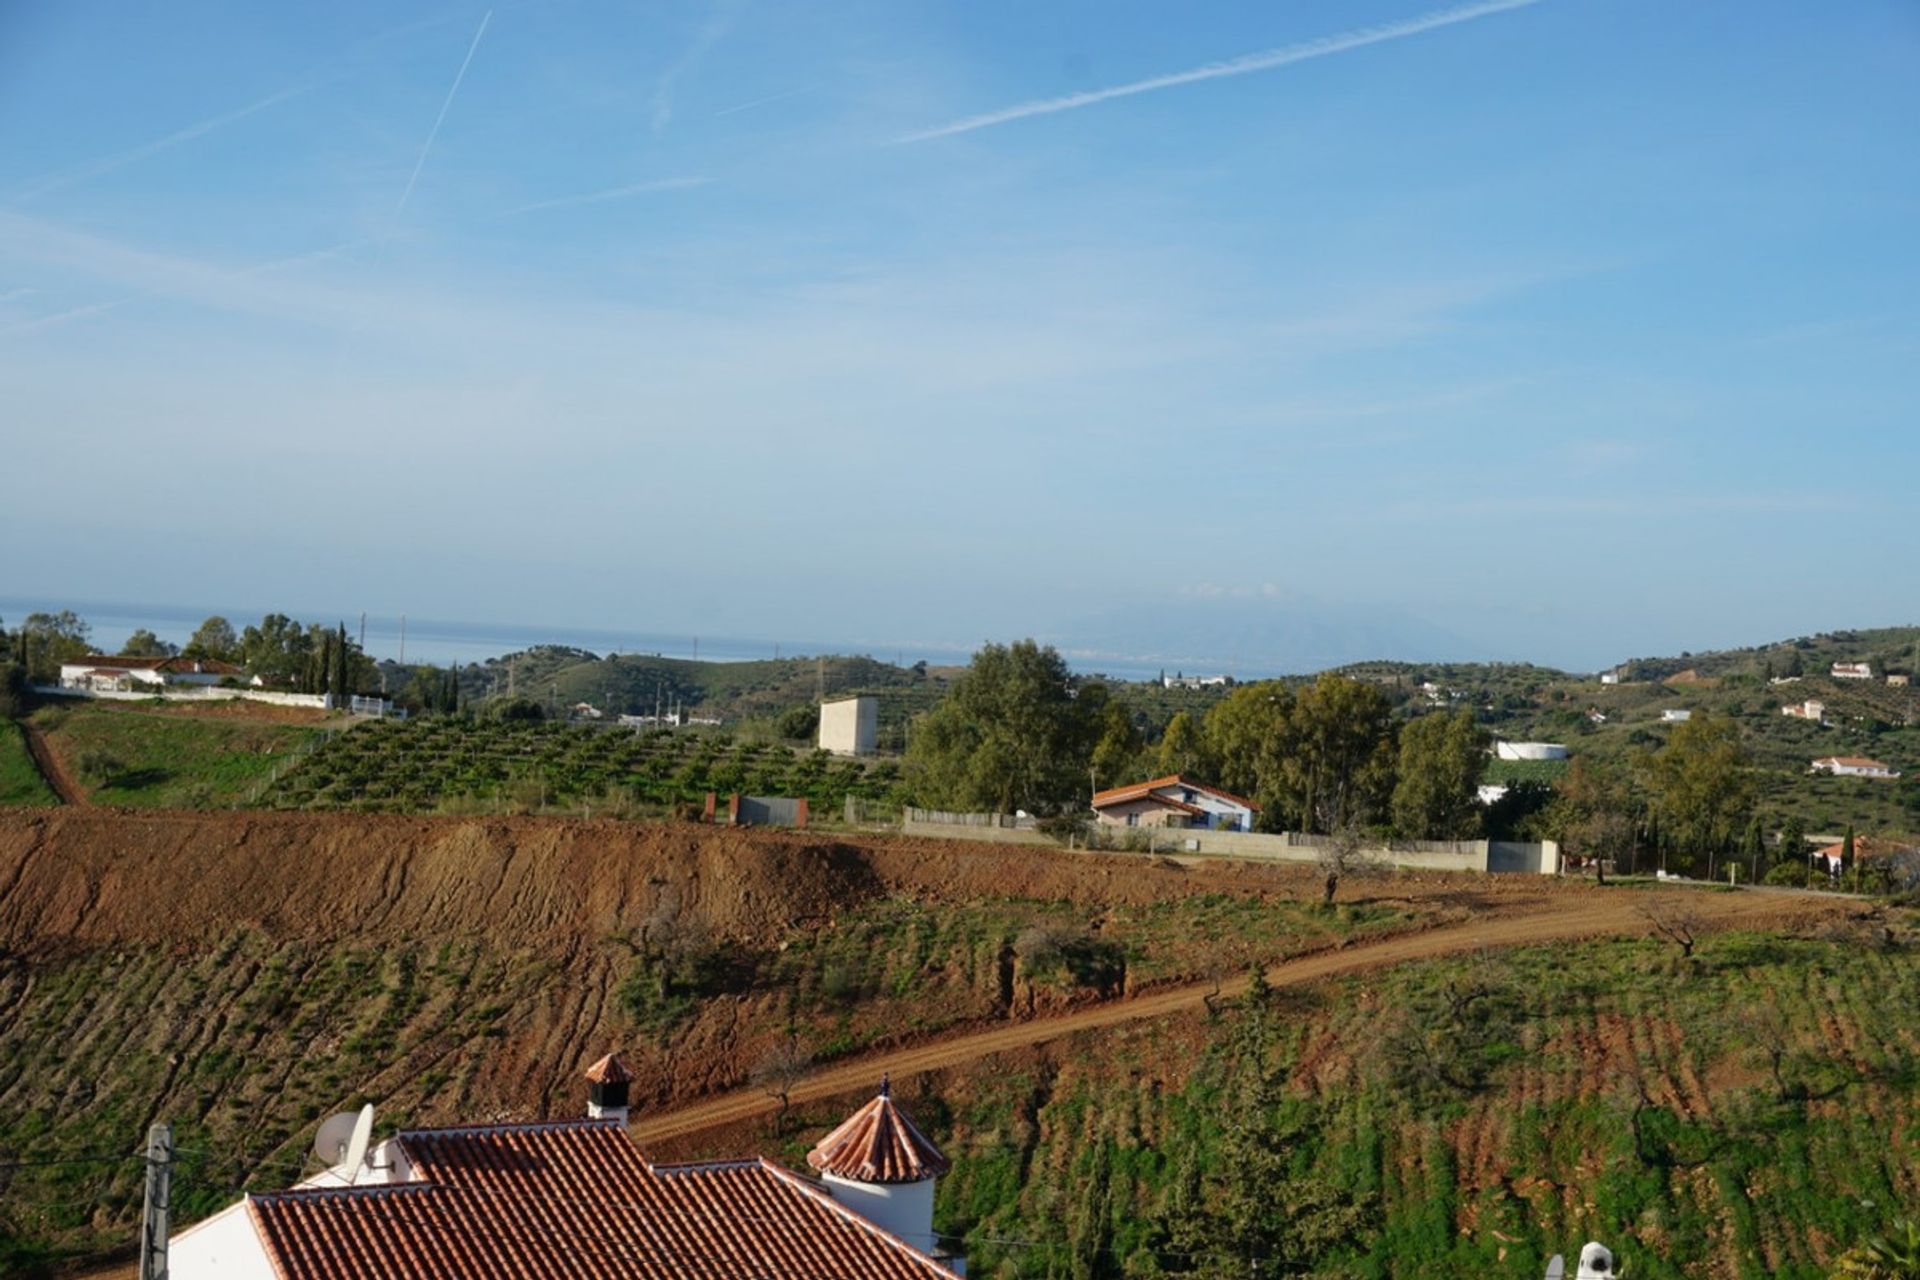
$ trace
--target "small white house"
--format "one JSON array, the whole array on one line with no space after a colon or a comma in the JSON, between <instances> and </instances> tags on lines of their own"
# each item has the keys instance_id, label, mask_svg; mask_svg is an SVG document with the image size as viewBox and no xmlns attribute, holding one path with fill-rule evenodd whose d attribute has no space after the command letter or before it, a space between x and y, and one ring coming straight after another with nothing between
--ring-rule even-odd
<instances>
[{"instance_id":1,"label":"small white house","mask_svg":"<svg viewBox=\"0 0 1920 1280\"><path fill-rule=\"evenodd\" d=\"M1830 674L1833 679L1871 680L1873 675L1871 664L1866 662L1836 662L1831 665Z\"/></svg>"},{"instance_id":2,"label":"small white house","mask_svg":"<svg viewBox=\"0 0 1920 1280\"><path fill-rule=\"evenodd\" d=\"M1600 674L1600 683L1604 685L1617 685L1621 683L1621 674L1617 669Z\"/></svg>"},{"instance_id":3,"label":"small white house","mask_svg":"<svg viewBox=\"0 0 1920 1280\"><path fill-rule=\"evenodd\" d=\"M1165 827L1250 832L1259 806L1252 801L1223 790L1176 775L1169 776L1101 791L1093 795L1091 803L1097 822L1108 825Z\"/></svg>"},{"instance_id":4,"label":"small white house","mask_svg":"<svg viewBox=\"0 0 1920 1280\"><path fill-rule=\"evenodd\" d=\"M1809 698L1800 704L1791 704L1781 707L1782 714L1789 717L1800 718L1819 723L1824 723L1826 710L1825 705L1821 700Z\"/></svg>"},{"instance_id":5,"label":"small white house","mask_svg":"<svg viewBox=\"0 0 1920 1280\"><path fill-rule=\"evenodd\" d=\"M1690 709L1664 709L1662 713L1662 721L1668 723L1684 723L1690 721L1693 713Z\"/></svg>"},{"instance_id":6,"label":"small white house","mask_svg":"<svg viewBox=\"0 0 1920 1280\"><path fill-rule=\"evenodd\" d=\"M1896 779L1902 775L1884 762L1867 757L1835 756L1813 760L1811 766L1811 772L1825 772L1835 776L1846 776L1876 779Z\"/></svg>"},{"instance_id":7,"label":"small white house","mask_svg":"<svg viewBox=\"0 0 1920 1280\"><path fill-rule=\"evenodd\" d=\"M62 688L88 692L159 692L167 688L214 686L227 679L239 679L244 673L239 666L216 659L158 656L140 657L91 654L74 662L61 664L59 681Z\"/></svg>"},{"instance_id":8,"label":"small white house","mask_svg":"<svg viewBox=\"0 0 1920 1280\"><path fill-rule=\"evenodd\" d=\"M873 753L877 747L878 725L878 699L870 695L821 703L817 739L819 748L836 754L864 755Z\"/></svg>"}]
</instances>

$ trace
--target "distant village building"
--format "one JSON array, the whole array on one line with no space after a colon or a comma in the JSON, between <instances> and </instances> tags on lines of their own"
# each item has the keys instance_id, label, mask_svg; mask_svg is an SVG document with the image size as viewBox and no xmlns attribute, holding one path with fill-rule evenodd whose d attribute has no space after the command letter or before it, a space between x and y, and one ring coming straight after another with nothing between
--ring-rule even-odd
<instances>
[{"instance_id":1,"label":"distant village building","mask_svg":"<svg viewBox=\"0 0 1920 1280\"><path fill-rule=\"evenodd\" d=\"M1877 779L1897 779L1900 773L1884 762L1870 758L1853 756L1835 756L1813 760L1811 766L1811 772L1824 772L1837 776L1847 776Z\"/></svg>"},{"instance_id":2,"label":"distant village building","mask_svg":"<svg viewBox=\"0 0 1920 1280\"><path fill-rule=\"evenodd\" d=\"M1891 673L1886 676L1886 683L1890 686L1908 686L1910 683L1910 676L1905 673Z\"/></svg>"},{"instance_id":3,"label":"distant village building","mask_svg":"<svg viewBox=\"0 0 1920 1280\"><path fill-rule=\"evenodd\" d=\"M1494 753L1496 758L1504 760L1563 760L1569 758L1569 748L1563 744L1543 742L1517 742L1501 740L1494 743Z\"/></svg>"},{"instance_id":4,"label":"distant village building","mask_svg":"<svg viewBox=\"0 0 1920 1280\"><path fill-rule=\"evenodd\" d=\"M244 674L243 669L234 664L212 658L114 656L91 654L74 662L61 664L59 682L62 688L95 692L158 692L169 688L214 686L227 679L239 680Z\"/></svg>"},{"instance_id":5,"label":"distant village building","mask_svg":"<svg viewBox=\"0 0 1920 1280\"><path fill-rule=\"evenodd\" d=\"M596 1280L658 1280L662 1277L779 1277L783 1280L951 1280L964 1274L964 1259L937 1251L932 1221L933 1188L949 1162L893 1102L886 1089L815 1148L808 1161L822 1173L818 1183L761 1157L653 1164L635 1147L625 1131L629 1074L611 1054L589 1070L590 1119L407 1130L369 1149L326 1154L339 1163L283 1192L253 1193L170 1239L167 1260L170 1280L470 1280L513 1277L592 1277Z\"/></svg>"},{"instance_id":6,"label":"distant village building","mask_svg":"<svg viewBox=\"0 0 1920 1280\"><path fill-rule=\"evenodd\" d=\"M1601 674L1600 683L1604 685L1619 685L1622 681L1622 673L1618 668Z\"/></svg>"},{"instance_id":7,"label":"distant village building","mask_svg":"<svg viewBox=\"0 0 1920 1280\"><path fill-rule=\"evenodd\" d=\"M1792 704L1781 707L1782 714L1786 716L1805 719L1818 723L1824 723L1826 707L1822 701L1810 698L1799 704Z\"/></svg>"},{"instance_id":8,"label":"distant village building","mask_svg":"<svg viewBox=\"0 0 1920 1280\"><path fill-rule=\"evenodd\" d=\"M1854 858L1856 862L1886 857L1911 851L1910 846L1874 837L1862 836L1855 840ZM1826 872L1829 876L1839 876L1845 869L1845 841L1839 841L1815 850L1808 854L1812 869Z\"/></svg>"},{"instance_id":9,"label":"distant village building","mask_svg":"<svg viewBox=\"0 0 1920 1280\"><path fill-rule=\"evenodd\" d=\"M573 704L568 710L570 719L578 721L596 721L602 719L605 713L590 703L584 701Z\"/></svg>"},{"instance_id":10,"label":"distant village building","mask_svg":"<svg viewBox=\"0 0 1920 1280\"><path fill-rule=\"evenodd\" d=\"M1105 825L1163 827L1250 832L1258 805L1232 793L1175 774L1157 779L1101 791L1091 798L1097 821Z\"/></svg>"},{"instance_id":11,"label":"distant village building","mask_svg":"<svg viewBox=\"0 0 1920 1280\"><path fill-rule=\"evenodd\" d=\"M1223 688L1232 683L1230 677L1222 675L1204 677L1198 676L1190 677L1177 673L1172 676L1161 675L1163 687L1167 689L1202 690L1210 688Z\"/></svg>"},{"instance_id":12,"label":"distant village building","mask_svg":"<svg viewBox=\"0 0 1920 1280\"><path fill-rule=\"evenodd\" d=\"M853 755L871 754L877 749L878 731L878 699L870 695L821 703L817 739L819 748L836 754Z\"/></svg>"},{"instance_id":13,"label":"distant village building","mask_svg":"<svg viewBox=\"0 0 1920 1280\"><path fill-rule=\"evenodd\" d=\"M1682 723L1690 721L1693 713L1688 709L1664 709L1662 713L1662 721L1669 723Z\"/></svg>"},{"instance_id":14,"label":"distant village building","mask_svg":"<svg viewBox=\"0 0 1920 1280\"><path fill-rule=\"evenodd\" d=\"M1847 679L1870 680L1873 674L1870 663L1865 662L1834 662L1830 670L1831 677L1837 679Z\"/></svg>"}]
</instances>

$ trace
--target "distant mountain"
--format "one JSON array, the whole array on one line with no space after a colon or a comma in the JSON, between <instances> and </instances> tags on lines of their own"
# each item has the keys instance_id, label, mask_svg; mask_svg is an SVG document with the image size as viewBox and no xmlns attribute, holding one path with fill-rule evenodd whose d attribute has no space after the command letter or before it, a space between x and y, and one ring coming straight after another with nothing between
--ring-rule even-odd
<instances>
[{"instance_id":1,"label":"distant mountain","mask_svg":"<svg viewBox=\"0 0 1920 1280\"><path fill-rule=\"evenodd\" d=\"M1103 660L1131 669L1160 667L1189 674L1229 673L1240 679L1307 673L1385 657L1422 662L1485 660L1496 657L1485 646L1416 616L1389 608L1338 605L1280 594L1223 592L1179 594L1117 606L1067 622L1051 639L1079 668L1101 670Z\"/></svg>"}]
</instances>

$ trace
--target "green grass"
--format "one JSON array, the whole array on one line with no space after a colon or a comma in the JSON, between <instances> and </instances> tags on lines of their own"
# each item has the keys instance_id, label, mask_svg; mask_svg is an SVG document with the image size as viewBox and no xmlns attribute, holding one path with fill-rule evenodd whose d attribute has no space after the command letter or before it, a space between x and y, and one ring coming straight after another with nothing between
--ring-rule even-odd
<instances>
[{"instance_id":1,"label":"green grass","mask_svg":"<svg viewBox=\"0 0 1920 1280\"><path fill-rule=\"evenodd\" d=\"M43 707L33 715L53 747L96 804L134 807L223 808L250 804L256 791L324 731L295 725L149 709L138 704L92 703Z\"/></svg>"},{"instance_id":2,"label":"green grass","mask_svg":"<svg viewBox=\"0 0 1920 1280\"><path fill-rule=\"evenodd\" d=\"M50 806L58 803L58 799L42 778L27 749L22 729L16 722L0 720L0 806Z\"/></svg>"},{"instance_id":3,"label":"green grass","mask_svg":"<svg viewBox=\"0 0 1920 1280\"><path fill-rule=\"evenodd\" d=\"M1832 1254L1900 1212L1920 1209L1919 957L1910 948L1882 951L1858 938L1832 942L1732 933L1708 939L1691 965L1652 941L1528 949L1499 959L1511 1009L1481 1088L1415 1092L1387 1045L1399 1020L1476 961L1441 961L1280 995L1282 1032L1272 1063L1288 1082L1286 1106L1312 1125L1302 1170L1326 1184L1374 1195L1379 1206L1357 1247L1319 1273L1390 1277L1538 1274L1548 1256L1599 1238L1641 1278L1717 1275L1818 1280ZM1117 1216L1111 1276L1154 1277L1175 1260L1154 1254L1151 1226L1170 1211L1171 1174L1188 1156L1211 1168L1227 1126L1231 1049L1239 1013L1197 1026L1159 1022L1068 1045L1041 1063L985 1064L905 1101L955 1161L938 1188L937 1225L966 1238L971 1275L1044 1279L1063 1267L1081 1183L1075 1172L1091 1144L1108 1142ZM1763 1013L1784 1044L1786 1091L1774 1082L1755 1021Z\"/></svg>"}]
</instances>

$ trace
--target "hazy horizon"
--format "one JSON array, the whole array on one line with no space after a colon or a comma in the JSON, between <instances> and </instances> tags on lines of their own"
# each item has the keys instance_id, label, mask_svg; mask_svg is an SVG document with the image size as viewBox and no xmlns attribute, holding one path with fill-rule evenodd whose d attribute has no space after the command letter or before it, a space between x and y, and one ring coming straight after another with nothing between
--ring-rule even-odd
<instances>
[{"instance_id":1,"label":"hazy horizon","mask_svg":"<svg viewBox=\"0 0 1920 1280\"><path fill-rule=\"evenodd\" d=\"M1031 634L1084 654L1182 653L1251 670L1361 657L1525 659L1568 669L1913 619L1911 477L1920 470L1920 166L1906 137L1920 108L1920 10L1889 0L1847 6L1515 0L1176 11L1152 4L771 6L743 0L646 11L579 0L449 6L408 24L367 2L311 8L187 4L15 6L0 15L0 381L7 476L0 597L345 602L368 612L898 649L955 648Z\"/></svg>"}]
</instances>

